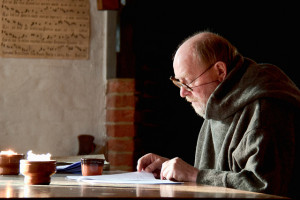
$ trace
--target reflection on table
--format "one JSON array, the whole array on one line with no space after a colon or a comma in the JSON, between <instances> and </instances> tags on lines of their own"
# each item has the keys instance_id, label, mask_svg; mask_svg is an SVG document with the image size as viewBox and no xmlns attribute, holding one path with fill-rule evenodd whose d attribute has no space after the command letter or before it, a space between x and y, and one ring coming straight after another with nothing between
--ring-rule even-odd
<instances>
[{"instance_id":1,"label":"reflection on table","mask_svg":"<svg viewBox=\"0 0 300 200\"><path fill-rule=\"evenodd\" d=\"M83 198L130 198L149 198L153 199L174 198L220 198L258 198L260 199L265 198L278 199L283 197L265 194L232 189L226 188L201 185L197 185L196 183L189 183L169 185L151 185L129 184L95 184L91 185L87 183L68 180L64 177L71 174L56 174L52 176L50 185L24 185L24 177L21 175L4 175L0 176L0 198Z\"/></svg>"}]
</instances>

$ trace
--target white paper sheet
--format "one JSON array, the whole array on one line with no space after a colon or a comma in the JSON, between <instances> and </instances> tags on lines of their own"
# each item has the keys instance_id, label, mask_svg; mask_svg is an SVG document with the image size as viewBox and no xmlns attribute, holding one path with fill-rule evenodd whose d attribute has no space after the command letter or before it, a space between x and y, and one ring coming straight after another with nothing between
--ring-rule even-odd
<instances>
[{"instance_id":1,"label":"white paper sheet","mask_svg":"<svg viewBox=\"0 0 300 200\"><path fill-rule=\"evenodd\" d=\"M86 176L67 176L66 178L68 179L86 182L89 183L108 183L137 184L179 184L182 182L173 182L175 181L157 179L154 177L152 173L142 172L128 172L130 173L125 173L109 175Z\"/></svg>"}]
</instances>

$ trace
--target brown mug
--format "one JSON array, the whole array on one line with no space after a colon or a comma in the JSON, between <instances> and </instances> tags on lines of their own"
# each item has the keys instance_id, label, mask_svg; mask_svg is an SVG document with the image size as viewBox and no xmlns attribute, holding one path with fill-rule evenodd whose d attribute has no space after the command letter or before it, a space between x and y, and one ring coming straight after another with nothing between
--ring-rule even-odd
<instances>
[{"instance_id":1,"label":"brown mug","mask_svg":"<svg viewBox=\"0 0 300 200\"><path fill-rule=\"evenodd\" d=\"M102 175L104 163L104 159L88 158L82 158L81 161L81 167L82 175L85 176Z\"/></svg>"}]
</instances>

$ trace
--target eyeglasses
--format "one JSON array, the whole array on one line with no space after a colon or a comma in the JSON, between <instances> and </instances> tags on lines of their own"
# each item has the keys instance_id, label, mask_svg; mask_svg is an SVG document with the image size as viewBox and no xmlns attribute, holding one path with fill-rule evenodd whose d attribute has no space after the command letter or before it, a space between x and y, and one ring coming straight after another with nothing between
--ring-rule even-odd
<instances>
[{"instance_id":1,"label":"eyeglasses","mask_svg":"<svg viewBox=\"0 0 300 200\"><path fill-rule=\"evenodd\" d=\"M183 87L187 90L191 92L192 91L194 90L191 88L193 88L209 84L215 82L219 81L217 80L202 84L192 87L188 86L200 77L205 73L211 69L215 64L214 62L212 65L211 65L203 72L193 80L190 83L186 84L185 84L181 82L173 76L170 77L170 79L174 84L176 86L180 88Z\"/></svg>"}]
</instances>

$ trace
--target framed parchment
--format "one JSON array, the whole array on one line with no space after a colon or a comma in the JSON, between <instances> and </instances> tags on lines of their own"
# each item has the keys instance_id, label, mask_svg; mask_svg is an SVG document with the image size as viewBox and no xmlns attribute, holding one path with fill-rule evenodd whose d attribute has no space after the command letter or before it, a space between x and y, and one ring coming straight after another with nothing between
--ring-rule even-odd
<instances>
[{"instance_id":1,"label":"framed parchment","mask_svg":"<svg viewBox=\"0 0 300 200\"><path fill-rule=\"evenodd\" d=\"M0 11L1 15L0 26L1 29L0 36L1 43L0 48L0 56L4 57L43 58L66 59L89 59L90 23L89 0L0 0Z\"/></svg>"}]
</instances>

